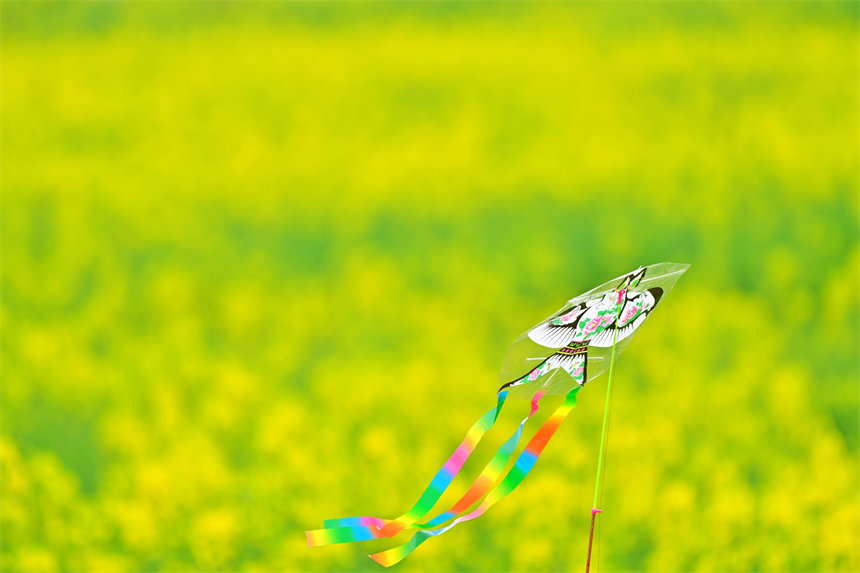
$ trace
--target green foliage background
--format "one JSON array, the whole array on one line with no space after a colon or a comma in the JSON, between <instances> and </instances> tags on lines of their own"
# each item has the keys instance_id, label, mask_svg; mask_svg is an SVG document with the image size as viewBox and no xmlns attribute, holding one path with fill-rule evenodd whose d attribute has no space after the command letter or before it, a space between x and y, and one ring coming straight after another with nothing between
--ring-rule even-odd
<instances>
[{"instance_id":1,"label":"green foliage background","mask_svg":"<svg viewBox=\"0 0 860 573\"><path fill-rule=\"evenodd\" d=\"M602 522L599 570L708 571L856 571L860 566L860 495L858 491L858 24L856 3L454 3L3 2L2 9L2 349L0 567L4 571L376 571L359 546L307 549L303 532L332 517L366 514L393 517L409 507L474 419L493 405L497 373L508 342L574 295L639 265L667 260L694 264L618 363ZM483 517L428 543L400 566L403 571L583 569L605 380L592 382L522 488ZM514 403L477 457L484 462L526 408Z\"/></svg>"}]
</instances>

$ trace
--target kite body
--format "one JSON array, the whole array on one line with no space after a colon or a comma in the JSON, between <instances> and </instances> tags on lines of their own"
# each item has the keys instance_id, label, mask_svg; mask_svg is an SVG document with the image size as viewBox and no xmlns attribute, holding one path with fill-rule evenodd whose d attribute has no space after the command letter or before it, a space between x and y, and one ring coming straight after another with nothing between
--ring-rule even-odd
<instances>
[{"instance_id":1,"label":"kite body","mask_svg":"<svg viewBox=\"0 0 860 573\"><path fill-rule=\"evenodd\" d=\"M312 546L393 537L405 531L413 532L408 542L369 556L386 567L398 562L429 538L438 536L460 523L476 518L516 488L529 472L549 440L575 404L578 392L587 382L604 372L690 265L661 263L639 269L610 281L567 302L561 309L520 336L511 344L502 368L496 406L474 424L461 444L437 473L416 504L401 516L390 520L366 516L327 520L322 530L307 531L308 546ZM504 403L511 396L531 399L531 412L520 423L514 434L502 445L462 497L448 509L422 522L461 469L483 436L494 424ZM510 464L521 438L524 425L537 411L542 396L563 394L566 398Z\"/></svg>"},{"instance_id":2,"label":"kite body","mask_svg":"<svg viewBox=\"0 0 860 573\"><path fill-rule=\"evenodd\" d=\"M513 397L527 398L540 388L550 395L565 395L575 386L580 386L608 371L612 348L618 354L624 350L634 335L682 275L690 266L686 264L661 263L644 267L612 280L568 301L562 308L521 335L510 346L499 376L500 387L511 389ZM542 374L533 371L541 367L545 369ZM566 358L573 351L577 359ZM542 364L549 359L550 364Z\"/></svg>"}]
</instances>

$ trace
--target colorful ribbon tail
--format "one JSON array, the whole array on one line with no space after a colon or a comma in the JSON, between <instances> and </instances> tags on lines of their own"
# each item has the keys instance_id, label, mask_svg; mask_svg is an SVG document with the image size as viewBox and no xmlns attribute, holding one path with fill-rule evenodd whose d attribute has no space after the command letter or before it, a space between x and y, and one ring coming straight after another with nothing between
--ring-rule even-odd
<instances>
[{"instance_id":1,"label":"colorful ribbon tail","mask_svg":"<svg viewBox=\"0 0 860 573\"><path fill-rule=\"evenodd\" d=\"M419 499L411 509L394 520L387 520L366 516L327 520L324 523L324 529L305 532L309 547L373 539L384 537L393 537L425 516L439 500L475 449L485 434L495 423L508 394L506 390L498 393L496 406L481 417L469 430L465 438L434 477Z\"/></svg>"},{"instance_id":2,"label":"colorful ribbon tail","mask_svg":"<svg viewBox=\"0 0 860 573\"><path fill-rule=\"evenodd\" d=\"M315 547L325 545L371 540L377 538L378 529L373 526L367 527L344 527L333 529L322 529L305 531L308 547Z\"/></svg>"},{"instance_id":3,"label":"colorful ribbon tail","mask_svg":"<svg viewBox=\"0 0 860 573\"><path fill-rule=\"evenodd\" d=\"M429 538L441 535L458 524L480 516L496 503L509 494L521 483L531 470L550 439L576 404L577 387L568 393L565 401L539 429L515 461L514 465L501 482L492 489L482 503L473 511L456 519L446 527L438 529L418 532L404 544L370 555L373 560L386 567L398 563Z\"/></svg>"},{"instance_id":4,"label":"colorful ribbon tail","mask_svg":"<svg viewBox=\"0 0 860 573\"><path fill-rule=\"evenodd\" d=\"M530 412L520 423L516 431L497 451L491 460L484 468L465 494L449 509L423 524L417 524L413 527L420 529L432 529L451 519L456 517L471 506L488 492L504 470L513 452L519 444L524 426L531 417L538 411L539 403L545 392L540 390L532 397Z\"/></svg>"}]
</instances>

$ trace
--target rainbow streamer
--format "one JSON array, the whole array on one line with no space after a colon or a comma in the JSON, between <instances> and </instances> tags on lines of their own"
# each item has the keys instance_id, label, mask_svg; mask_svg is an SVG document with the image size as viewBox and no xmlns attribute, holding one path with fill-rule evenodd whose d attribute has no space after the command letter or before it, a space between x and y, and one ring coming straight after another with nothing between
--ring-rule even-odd
<instances>
[{"instance_id":1,"label":"rainbow streamer","mask_svg":"<svg viewBox=\"0 0 860 573\"><path fill-rule=\"evenodd\" d=\"M568 393L564 403L557 409L538 431L515 461L514 465L501 482L493 488L481 504L473 511L456 519L446 527L427 531L419 531L407 542L398 546L369 556L382 565L388 567L397 563L403 559L429 538L441 535L458 524L480 516L496 503L509 494L519 485L532 469L547 443L576 404L576 396L580 388L576 387Z\"/></svg>"},{"instance_id":2,"label":"rainbow streamer","mask_svg":"<svg viewBox=\"0 0 860 573\"><path fill-rule=\"evenodd\" d=\"M470 488L451 508L426 523L420 524L409 524L406 528L430 529L456 516L469 507L489 490L501 474L520 440L524 424L538 411L539 401L546 392L540 390L532 398L530 412L520 423L516 431L497 451ZM330 536L340 538L352 538L356 541L361 541L385 537L384 528L388 521L373 517L355 517L325 521L326 529L317 531L328 531ZM341 531L347 528L351 531Z\"/></svg>"},{"instance_id":3,"label":"rainbow streamer","mask_svg":"<svg viewBox=\"0 0 860 573\"><path fill-rule=\"evenodd\" d=\"M426 523L422 524L416 524L414 528L427 529L435 527L456 516L467 509L489 491L502 473L508 462L520 439L524 425L538 411L538 403L546 391L539 391L532 397L530 413L520 423L516 432L499 449L466 493L448 510L440 514Z\"/></svg>"},{"instance_id":4,"label":"rainbow streamer","mask_svg":"<svg viewBox=\"0 0 860 573\"><path fill-rule=\"evenodd\" d=\"M414 506L407 512L393 520L383 520L379 518L364 516L324 521L325 529L306 531L308 547L359 541L364 541L381 537L393 537L425 516L433 507L461 469L484 435L495 424L509 391L503 391L498 394L497 405L481 417L470 429L462 442L437 473Z\"/></svg>"}]
</instances>

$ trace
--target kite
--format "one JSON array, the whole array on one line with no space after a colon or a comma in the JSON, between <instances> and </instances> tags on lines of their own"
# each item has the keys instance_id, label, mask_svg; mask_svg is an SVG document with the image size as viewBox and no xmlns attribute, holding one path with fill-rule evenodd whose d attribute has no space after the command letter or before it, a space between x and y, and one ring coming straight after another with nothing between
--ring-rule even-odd
<instances>
[{"instance_id":1,"label":"kite","mask_svg":"<svg viewBox=\"0 0 860 573\"><path fill-rule=\"evenodd\" d=\"M496 405L473 424L460 444L437 473L413 507L395 519L364 516L325 520L323 529L306 531L308 547L391 538L405 531L413 535L404 543L369 556L384 567L396 564L430 538L439 536L459 524L477 518L513 491L531 470L550 439L576 404L577 394L587 382L609 371L593 504L586 571L590 565L595 516L603 511L597 508L603 465L613 370L615 359L689 266L685 264L659 263L638 269L601 285L567 302L561 309L520 336L510 346L502 367ZM507 399L524 398L531 400L531 409L516 430L498 449L465 493L451 507L431 518L427 517L484 436L494 425ZM526 422L538 411L540 399L547 396L563 395L565 399L515 456Z\"/></svg>"}]
</instances>

